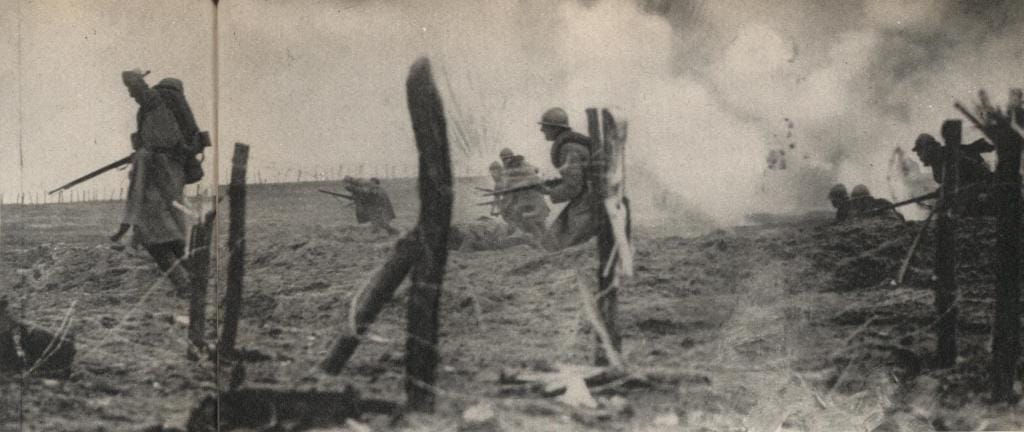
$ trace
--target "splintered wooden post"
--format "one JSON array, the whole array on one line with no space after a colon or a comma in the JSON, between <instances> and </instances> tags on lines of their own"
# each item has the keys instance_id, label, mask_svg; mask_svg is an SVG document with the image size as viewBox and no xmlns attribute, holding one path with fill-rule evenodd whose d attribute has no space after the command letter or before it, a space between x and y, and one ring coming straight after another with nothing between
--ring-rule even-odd
<instances>
[{"instance_id":1,"label":"splintered wooden post","mask_svg":"<svg viewBox=\"0 0 1024 432\"><path fill-rule=\"evenodd\" d=\"M993 326L991 375L992 383L992 399L996 402L1015 402L1016 396L1013 389L1021 346L1020 338L1021 220L1022 208L1020 167L1023 138L1007 124L994 126L999 129L989 134L996 148L997 158L995 178L994 199L997 204L997 228L995 273L996 277L995 304L995 314ZM1024 116L1019 99L1012 97L1007 114L1011 122Z\"/></svg>"},{"instance_id":2,"label":"splintered wooden post","mask_svg":"<svg viewBox=\"0 0 1024 432\"><path fill-rule=\"evenodd\" d=\"M936 327L937 334L936 359L938 367L950 367L955 364L957 353L957 327L958 315L956 275L956 254L955 223L952 214L957 207L958 163L962 126L959 120L948 120L942 124L942 134L945 144L945 158L942 177L943 181L940 198L943 207L938 211L935 274L938 279L935 289L935 305L938 316Z\"/></svg>"},{"instance_id":3,"label":"splintered wooden post","mask_svg":"<svg viewBox=\"0 0 1024 432\"><path fill-rule=\"evenodd\" d=\"M392 255L376 273L366 287L357 293L358 297L352 300L353 304L349 311L349 320L341 325L337 336L328 351L328 354L319 367L328 374L334 375L339 374L360 343L360 337L364 334L383 308L393 297L394 293L406 277L421 252L417 231L413 229L397 242Z\"/></svg>"},{"instance_id":4,"label":"splintered wooden post","mask_svg":"<svg viewBox=\"0 0 1024 432\"><path fill-rule=\"evenodd\" d=\"M435 370L439 360L438 340L439 304L447 257L447 243L454 197L448 137L442 102L432 77L430 63L427 58L421 58L412 65L406 85L408 102L419 158L419 176L418 185L421 209L418 224L421 255L414 267L408 305L406 353L406 390L409 409L420 411L433 411L435 399L433 388L435 381Z\"/></svg>"},{"instance_id":5,"label":"splintered wooden post","mask_svg":"<svg viewBox=\"0 0 1024 432\"><path fill-rule=\"evenodd\" d=\"M232 168L230 184L228 191L230 216L229 223L229 256L226 292L224 302L225 306L223 327L218 347L218 352L229 355L234 352L238 324L241 312L242 295L244 272L245 246L246 169L250 146L236 142L232 162Z\"/></svg>"},{"instance_id":6,"label":"splintered wooden post","mask_svg":"<svg viewBox=\"0 0 1024 432\"><path fill-rule=\"evenodd\" d=\"M620 351L621 341L616 324L617 298L616 290L612 283L614 276L614 268L606 273L605 269L609 267L614 243L614 239L607 214L602 203L597 203L594 209L598 225L597 240L598 263L597 272L598 284L595 295L600 320L607 330L612 346L616 351ZM590 185L604 195L605 183L604 185L605 158L608 153L606 140L608 123L602 124L596 108L587 108L586 112L588 123L588 133L594 147L589 171L600 174L591 176L595 184ZM599 335L595 335L595 364L601 366L609 365L609 360Z\"/></svg>"},{"instance_id":7,"label":"splintered wooden post","mask_svg":"<svg viewBox=\"0 0 1024 432\"><path fill-rule=\"evenodd\" d=\"M190 238L190 248L188 261L188 267L192 274L192 290L189 308L189 325L188 336L191 343L190 352L194 349L204 352L207 348L204 340L206 319L205 315L212 239L212 231L215 212L211 211L205 216L203 220L192 228L192 234ZM198 358L198 353L194 355L189 357Z\"/></svg>"}]
</instances>

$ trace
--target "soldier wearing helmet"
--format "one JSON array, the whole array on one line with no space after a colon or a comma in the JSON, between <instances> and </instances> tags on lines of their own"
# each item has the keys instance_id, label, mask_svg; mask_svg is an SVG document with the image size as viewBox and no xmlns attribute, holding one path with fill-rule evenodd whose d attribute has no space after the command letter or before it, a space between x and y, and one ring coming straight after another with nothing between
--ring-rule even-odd
<instances>
[{"instance_id":1,"label":"soldier wearing helmet","mask_svg":"<svg viewBox=\"0 0 1024 432\"><path fill-rule=\"evenodd\" d=\"M836 210L836 221L841 221L847 219L849 216L849 209L848 205L849 201L849 196L846 187L842 184L835 184L830 190L828 196L832 205Z\"/></svg>"},{"instance_id":2,"label":"soldier wearing helmet","mask_svg":"<svg viewBox=\"0 0 1024 432\"><path fill-rule=\"evenodd\" d=\"M550 213L548 205L544 198L544 194L538 189L528 189L501 195L497 202L499 213L508 224L520 230L533 235L539 235L543 234L547 217ZM500 185L495 189L518 188L526 186L541 184L537 168L526 162L523 156L514 154L511 150L506 148L501 151L499 155L503 162Z\"/></svg>"},{"instance_id":3,"label":"soldier wearing helmet","mask_svg":"<svg viewBox=\"0 0 1024 432\"><path fill-rule=\"evenodd\" d=\"M544 186L541 190L550 197L553 203L568 203L543 237L542 245L550 251L559 250L585 242L597 234L597 223L595 210L600 204L599 196L593 186L593 179L589 178L592 146L590 138L572 130L569 124L567 112L560 108L551 108L543 114L540 123L540 129L546 140L552 142L551 153L551 162L561 175L562 182L553 187Z\"/></svg>"},{"instance_id":4,"label":"soldier wearing helmet","mask_svg":"<svg viewBox=\"0 0 1024 432\"><path fill-rule=\"evenodd\" d=\"M391 226L390 222L395 219L394 209L389 197L386 192L380 184L380 180L374 177L367 180L346 176L342 181L342 186L351 193L354 199L357 220L360 224L370 222L373 228L372 232L376 233L382 230L389 235L395 235L401 233L397 229Z\"/></svg>"},{"instance_id":5,"label":"soldier wearing helmet","mask_svg":"<svg viewBox=\"0 0 1024 432\"><path fill-rule=\"evenodd\" d=\"M982 138L970 144L961 146L958 167L961 186L982 182L987 182L991 181L993 174L980 154L990 152L995 148ZM934 137L929 134L923 133L918 136L912 149L924 165L931 168L935 182L941 184L945 158L948 152Z\"/></svg>"},{"instance_id":6,"label":"soldier wearing helmet","mask_svg":"<svg viewBox=\"0 0 1024 432\"><path fill-rule=\"evenodd\" d=\"M957 213L966 216L979 216L994 213L994 205L989 198L989 188L994 179L994 175L980 154L994 151L993 146L982 138L966 145L961 145L957 165L959 177L958 190L963 191L957 196L955 208ZM946 160L949 150L938 143L932 135L922 133L915 141L913 149L924 165L931 168L934 181L940 185L943 183L943 174Z\"/></svg>"},{"instance_id":7,"label":"soldier wearing helmet","mask_svg":"<svg viewBox=\"0 0 1024 432\"><path fill-rule=\"evenodd\" d=\"M904 217L894 209L880 210L891 205L890 201L872 196L868 188L864 184L859 184L854 187L848 197L845 185L837 184L829 191L829 199L837 210L836 221L841 221L852 218L869 217L884 217L904 221Z\"/></svg>"}]
</instances>

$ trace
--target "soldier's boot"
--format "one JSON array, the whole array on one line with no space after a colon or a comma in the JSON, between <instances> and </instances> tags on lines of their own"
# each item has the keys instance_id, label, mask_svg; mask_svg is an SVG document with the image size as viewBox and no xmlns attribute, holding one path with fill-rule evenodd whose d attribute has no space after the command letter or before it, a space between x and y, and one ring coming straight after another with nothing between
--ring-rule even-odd
<instances>
[{"instance_id":1,"label":"soldier's boot","mask_svg":"<svg viewBox=\"0 0 1024 432\"><path fill-rule=\"evenodd\" d=\"M177 297L182 298L189 298L192 291L192 276L182 263L179 264L171 267L166 274L166 275L174 287L174 292Z\"/></svg>"}]
</instances>

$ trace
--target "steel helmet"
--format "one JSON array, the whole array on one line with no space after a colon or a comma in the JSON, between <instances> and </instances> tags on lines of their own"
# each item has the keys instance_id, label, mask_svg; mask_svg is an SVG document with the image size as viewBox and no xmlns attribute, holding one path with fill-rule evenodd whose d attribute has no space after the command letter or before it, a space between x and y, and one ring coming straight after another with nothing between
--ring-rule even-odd
<instances>
[{"instance_id":1,"label":"steel helmet","mask_svg":"<svg viewBox=\"0 0 1024 432\"><path fill-rule=\"evenodd\" d=\"M501 150L499 154L500 159L504 160L507 159L514 157L514 154L512 150L506 147Z\"/></svg>"},{"instance_id":2,"label":"steel helmet","mask_svg":"<svg viewBox=\"0 0 1024 432\"><path fill-rule=\"evenodd\" d=\"M848 195L846 187L842 184L836 184L830 189L829 194L829 199L846 199Z\"/></svg>"},{"instance_id":3,"label":"steel helmet","mask_svg":"<svg viewBox=\"0 0 1024 432\"><path fill-rule=\"evenodd\" d=\"M537 122L542 125L554 126L566 128L570 128L567 113L562 108L556 107L548 110L543 114L540 122Z\"/></svg>"},{"instance_id":4,"label":"steel helmet","mask_svg":"<svg viewBox=\"0 0 1024 432\"><path fill-rule=\"evenodd\" d=\"M494 162L490 163L489 170L491 171L495 171L502 170L503 168L502 164L499 162Z\"/></svg>"},{"instance_id":5,"label":"steel helmet","mask_svg":"<svg viewBox=\"0 0 1024 432\"><path fill-rule=\"evenodd\" d=\"M926 147L938 146L939 144L936 140L931 134L923 133L918 136L912 149L912 151L917 151Z\"/></svg>"},{"instance_id":6,"label":"steel helmet","mask_svg":"<svg viewBox=\"0 0 1024 432\"><path fill-rule=\"evenodd\" d=\"M858 184L852 189L851 196L853 199L870 197L871 195L867 187L862 184Z\"/></svg>"}]
</instances>

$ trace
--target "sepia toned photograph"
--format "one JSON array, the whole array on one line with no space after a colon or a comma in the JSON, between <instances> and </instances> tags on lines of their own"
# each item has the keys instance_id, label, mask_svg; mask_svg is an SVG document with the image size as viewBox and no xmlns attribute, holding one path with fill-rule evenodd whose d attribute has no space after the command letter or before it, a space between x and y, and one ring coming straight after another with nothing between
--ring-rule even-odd
<instances>
[{"instance_id":1,"label":"sepia toned photograph","mask_svg":"<svg viewBox=\"0 0 1024 432\"><path fill-rule=\"evenodd\" d=\"M498 432L509 431L1024 431L1021 313L1024 116L1024 1L1010 0L6 0L0 2L0 280L0 431L407 431Z\"/></svg>"}]
</instances>

